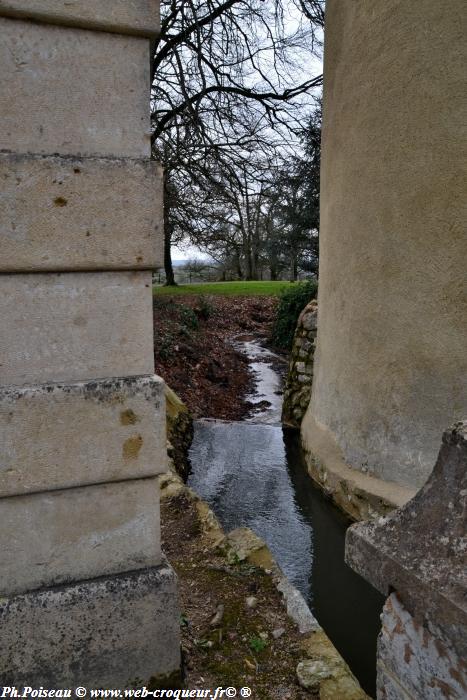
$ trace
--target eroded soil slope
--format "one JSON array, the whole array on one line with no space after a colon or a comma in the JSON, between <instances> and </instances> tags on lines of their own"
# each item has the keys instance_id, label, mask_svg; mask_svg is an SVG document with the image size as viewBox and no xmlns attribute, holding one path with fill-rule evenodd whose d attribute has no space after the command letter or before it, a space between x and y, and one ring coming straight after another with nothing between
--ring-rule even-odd
<instances>
[{"instance_id":1,"label":"eroded soil slope","mask_svg":"<svg viewBox=\"0 0 467 700\"><path fill-rule=\"evenodd\" d=\"M249 370L247 358L233 347L232 342L235 337L249 335L268 337L277 301L275 297L205 297L183 296L170 297L156 295L154 299L154 317L155 363L156 371L180 397L195 417L210 417L228 420L239 420L247 414L250 407L245 398L252 385L252 377Z\"/></svg>"}]
</instances>

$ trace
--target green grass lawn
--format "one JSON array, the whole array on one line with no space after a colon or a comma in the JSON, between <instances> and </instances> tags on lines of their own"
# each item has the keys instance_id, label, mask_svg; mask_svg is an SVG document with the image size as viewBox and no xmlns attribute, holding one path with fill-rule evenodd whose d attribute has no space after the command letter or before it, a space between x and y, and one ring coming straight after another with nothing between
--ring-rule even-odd
<instances>
[{"instance_id":1,"label":"green grass lawn","mask_svg":"<svg viewBox=\"0 0 467 700\"><path fill-rule=\"evenodd\" d=\"M218 282L199 284L180 285L175 287L153 286L154 295L200 295L204 294L211 295L238 296L278 296L283 289L290 288L293 283L285 281L237 281L233 282Z\"/></svg>"}]
</instances>

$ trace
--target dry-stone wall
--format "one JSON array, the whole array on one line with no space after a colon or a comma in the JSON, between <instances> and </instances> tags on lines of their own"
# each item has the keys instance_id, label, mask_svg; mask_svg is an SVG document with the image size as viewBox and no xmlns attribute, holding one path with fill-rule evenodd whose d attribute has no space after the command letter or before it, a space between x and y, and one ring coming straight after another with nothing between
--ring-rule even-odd
<instances>
[{"instance_id":1,"label":"dry-stone wall","mask_svg":"<svg viewBox=\"0 0 467 700\"><path fill-rule=\"evenodd\" d=\"M288 372L285 385L282 418L282 422L287 425L299 428L310 401L313 375L313 363L317 325L317 300L311 300L303 310L298 320L293 342Z\"/></svg>"}]
</instances>

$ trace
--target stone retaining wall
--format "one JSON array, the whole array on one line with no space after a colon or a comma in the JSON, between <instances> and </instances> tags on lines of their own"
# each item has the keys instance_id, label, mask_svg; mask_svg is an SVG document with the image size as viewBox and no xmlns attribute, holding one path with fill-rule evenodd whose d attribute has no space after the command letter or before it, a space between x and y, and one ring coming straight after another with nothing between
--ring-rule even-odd
<instances>
[{"instance_id":1,"label":"stone retaining wall","mask_svg":"<svg viewBox=\"0 0 467 700\"><path fill-rule=\"evenodd\" d=\"M299 428L310 401L313 376L313 364L317 326L317 300L312 300L305 307L299 317L294 337L284 393L282 416L282 422L289 426Z\"/></svg>"}]
</instances>

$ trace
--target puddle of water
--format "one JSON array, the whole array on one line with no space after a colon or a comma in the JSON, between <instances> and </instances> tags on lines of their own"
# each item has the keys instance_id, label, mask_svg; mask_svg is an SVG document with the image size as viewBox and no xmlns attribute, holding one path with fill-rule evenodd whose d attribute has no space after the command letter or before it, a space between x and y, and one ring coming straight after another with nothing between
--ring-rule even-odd
<instances>
[{"instance_id":1,"label":"puddle of water","mask_svg":"<svg viewBox=\"0 0 467 700\"><path fill-rule=\"evenodd\" d=\"M275 368L277 357L253 339L236 341L250 358L256 381L255 391L249 400L256 404L269 403L257 411L253 417L241 422L201 420L195 422L194 438L190 454L192 472L188 482L211 507L227 531L242 526L249 527L265 540L283 571L306 598L315 616L357 677L366 692L374 696L376 676L376 640L380 625L379 617L384 601L383 597L344 563L345 533L350 522L313 484L306 471L297 434L282 430L280 423L281 398L277 393L280 388L280 378Z\"/></svg>"}]
</instances>

